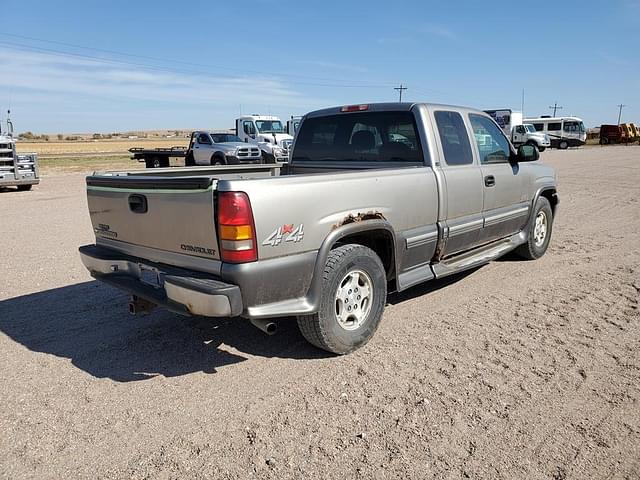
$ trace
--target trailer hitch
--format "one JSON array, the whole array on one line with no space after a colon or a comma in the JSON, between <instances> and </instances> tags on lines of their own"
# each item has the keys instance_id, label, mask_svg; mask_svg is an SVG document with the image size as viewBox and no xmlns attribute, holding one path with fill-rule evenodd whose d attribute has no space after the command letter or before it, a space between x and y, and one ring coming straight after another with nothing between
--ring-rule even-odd
<instances>
[{"instance_id":1,"label":"trailer hitch","mask_svg":"<svg viewBox=\"0 0 640 480\"><path fill-rule=\"evenodd\" d=\"M145 299L139 297L135 295L132 295L128 306L130 314L134 315L143 314L147 314L151 312L151 311L158 305Z\"/></svg>"}]
</instances>

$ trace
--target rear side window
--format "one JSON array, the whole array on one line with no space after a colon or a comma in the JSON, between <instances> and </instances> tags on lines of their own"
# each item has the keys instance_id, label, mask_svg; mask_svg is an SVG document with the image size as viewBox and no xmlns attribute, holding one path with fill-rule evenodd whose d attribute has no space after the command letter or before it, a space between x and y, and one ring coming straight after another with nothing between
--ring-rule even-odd
<instances>
[{"instance_id":1,"label":"rear side window","mask_svg":"<svg viewBox=\"0 0 640 480\"><path fill-rule=\"evenodd\" d=\"M409 112L363 112L312 118L308 118L302 123L293 154L292 160L299 162L309 161L316 162L391 162L405 164L422 164L424 159L413 114Z\"/></svg>"},{"instance_id":2,"label":"rear side window","mask_svg":"<svg viewBox=\"0 0 640 480\"><path fill-rule=\"evenodd\" d=\"M542 123L534 123L533 125L536 131L543 131L544 129L544 124Z\"/></svg>"},{"instance_id":3,"label":"rear side window","mask_svg":"<svg viewBox=\"0 0 640 480\"><path fill-rule=\"evenodd\" d=\"M467 131L461 115L457 112L445 111L436 111L434 114L445 159L447 165L465 165L474 163Z\"/></svg>"},{"instance_id":4,"label":"rear side window","mask_svg":"<svg viewBox=\"0 0 640 480\"><path fill-rule=\"evenodd\" d=\"M561 123L549 123L548 126L548 131L560 131L562 127Z\"/></svg>"}]
</instances>

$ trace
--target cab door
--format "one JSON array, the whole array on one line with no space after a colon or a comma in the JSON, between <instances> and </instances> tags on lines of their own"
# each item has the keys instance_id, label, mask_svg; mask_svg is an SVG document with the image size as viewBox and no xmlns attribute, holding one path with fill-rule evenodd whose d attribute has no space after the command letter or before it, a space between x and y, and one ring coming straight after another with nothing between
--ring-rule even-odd
<instances>
[{"instance_id":1,"label":"cab door","mask_svg":"<svg viewBox=\"0 0 640 480\"><path fill-rule=\"evenodd\" d=\"M522 169L517 163L511 162L511 146L501 130L490 117L479 114L469 113L469 119L475 140L475 146L480 164L480 168L482 179L483 203L483 228L480 234L480 243L486 243L519 232L524 226L528 218L530 202L527 196L527 191L524 187L526 179L526 169Z\"/></svg>"},{"instance_id":2,"label":"cab door","mask_svg":"<svg viewBox=\"0 0 640 480\"><path fill-rule=\"evenodd\" d=\"M483 191L481 171L472 150L467 127L462 113L457 110L434 110L433 115L437 132L438 144L440 151L441 167L446 185L445 197L443 206L445 215L443 235L445 239L441 253L441 257L446 257L469 249L477 245L480 240L480 233L483 227Z\"/></svg>"},{"instance_id":3,"label":"cab door","mask_svg":"<svg viewBox=\"0 0 640 480\"><path fill-rule=\"evenodd\" d=\"M211 158L210 152L211 154L212 141L209 135L206 133L200 132L196 137L193 148L195 164L200 165L209 165Z\"/></svg>"}]
</instances>

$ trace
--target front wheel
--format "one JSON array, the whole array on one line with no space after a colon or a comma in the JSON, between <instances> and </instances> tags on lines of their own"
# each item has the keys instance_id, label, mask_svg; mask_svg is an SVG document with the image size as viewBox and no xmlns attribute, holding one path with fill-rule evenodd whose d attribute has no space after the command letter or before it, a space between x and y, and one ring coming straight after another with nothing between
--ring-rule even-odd
<instances>
[{"instance_id":1,"label":"front wheel","mask_svg":"<svg viewBox=\"0 0 640 480\"><path fill-rule=\"evenodd\" d=\"M386 302L387 287L385 270L380 259L375 252L365 246L350 244L336 248L330 252L323 272L322 283L322 293L318 313L306 316L298 316L297 321L300 331L307 341L319 348L338 354L349 353L363 346L372 338L380 323Z\"/></svg>"},{"instance_id":2,"label":"front wheel","mask_svg":"<svg viewBox=\"0 0 640 480\"><path fill-rule=\"evenodd\" d=\"M544 152L546 149L546 147L542 146L541 146L538 148L539 152Z\"/></svg>"},{"instance_id":3,"label":"front wheel","mask_svg":"<svg viewBox=\"0 0 640 480\"><path fill-rule=\"evenodd\" d=\"M516 249L516 253L523 258L530 260L534 260L543 256L547 249L550 241L552 231L553 219L553 213L548 199L544 197L539 197L533 211L533 217L528 228L528 237L527 242Z\"/></svg>"}]
</instances>

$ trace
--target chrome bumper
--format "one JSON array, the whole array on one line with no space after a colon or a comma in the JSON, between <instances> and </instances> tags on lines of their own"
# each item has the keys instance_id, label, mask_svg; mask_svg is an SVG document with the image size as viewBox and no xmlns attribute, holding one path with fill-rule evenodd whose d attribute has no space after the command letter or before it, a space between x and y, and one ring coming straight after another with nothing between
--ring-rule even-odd
<instances>
[{"instance_id":1,"label":"chrome bumper","mask_svg":"<svg viewBox=\"0 0 640 480\"><path fill-rule=\"evenodd\" d=\"M87 245L79 248L81 260L93 277L99 280L182 315L199 315L211 317L231 317L240 315L243 310L242 298L239 286L223 282L209 275L150 262L123 254L116 251L93 245ZM149 282L145 280L146 273L158 281Z\"/></svg>"}]
</instances>

